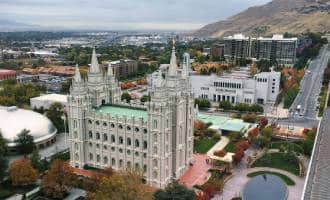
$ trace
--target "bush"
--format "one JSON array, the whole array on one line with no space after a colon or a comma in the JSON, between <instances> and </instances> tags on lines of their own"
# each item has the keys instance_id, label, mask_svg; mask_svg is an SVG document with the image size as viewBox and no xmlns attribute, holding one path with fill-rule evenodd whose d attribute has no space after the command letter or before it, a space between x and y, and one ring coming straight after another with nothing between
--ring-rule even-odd
<instances>
[{"instance_id":1,"label":"bush","mask_svg":"<svg viewBox=\"0 0 330 200\"><path fill-rule=\"evenodd\" d=\"M257 104L252 104L249 109L250 112L263 113L264 111L263 107Z\"/></svg>"},{"instance_id":2,"label":"bush","mask_svg":"<svg viewBox=\"0 0 330 200\"><path fill-rule=\"evenodd\" d=\"M245 140L246 141L241 141L237 143L236 142L235 148L238 149L242 149L243 151L247 150L250 146L250 145L249 141Z\"/></svg>"},{"instance_id":3,"label":"bush","mask_svg":"<svg viewBox=\"0 0 330 200\"><path fill-rule=\"evenodd\" d=\"M259 121L259 125L262 127L263 127L267 126L268 122L268 119L265 117L261 117Z\"/></svg>"},{"instance_id":4,"label":"bush","mask_svg":"<svg viewBox=\"0 0 330 200\"><path fill-rule=\"evenodd\" d=\"M219 151L215 151L213 154L216 156L220 157L224 157L227 153L226 151L222 150L217 150Z\"/></svg>"},{"instance_id":5,"label":"bush","mask_svg":"<svg viewBox=\"0 0 330 200\"><path fill-rule=\"evenodd\" d=\"M231 132L228 136L230 140L230 141L235 142L239 140L242 136L241 137L241 133L233 132Z\"/></svg>"},{"instance_id":6,"label":"bush","mask_svg":"<svg viewBox=\"0 0 330 200\"><path fill-rule=\"evenodd\" d=\"M221 135L219 134L214 134L212 138L214 140L220 140L221 139Z\"/></svg>"},{"instance_id":7,"label":"bush","mask_svg":"<svg viewBox=\"0 0 330 200\"><path fill-rule=\"evenodd\" d=\"M211 104L209 100L205 99L195 99L195 105L197 104L200 109L204 109L212 107L211 106Z\"/></svg>"},{"instance_id":8,"label":"bush","mask_svg":"<svg viewBox=\"0 0 330 200\"><path fill-rule=\"evenodd\" d=\"M228 101L221 101L219 104L219 108L223 109L223 110L227 111L232 109L232 106L230 102Z\"/></svg>"},{"instance_id":9,"label":"bush","mask_svg":"<svg viewBox=\"0 0 330 200\"><path fill-rule=\"evenodd\" d=\"M247 113L249 114L244 114L242 117L243 121L249 123L255 123L257 120L257 115L254 113Z\"/></svg>"},{"instance_id":10,"label":"bush","mask_svg":"<svg viewBox=\"0 0 330 200\"><path fill-rule=\"evenodd\" d=\"M259 134L259 129L258 128L254 128L248 132L249 139L250 138L254 138L258 136Z\"/></svg>"}]
</instances>

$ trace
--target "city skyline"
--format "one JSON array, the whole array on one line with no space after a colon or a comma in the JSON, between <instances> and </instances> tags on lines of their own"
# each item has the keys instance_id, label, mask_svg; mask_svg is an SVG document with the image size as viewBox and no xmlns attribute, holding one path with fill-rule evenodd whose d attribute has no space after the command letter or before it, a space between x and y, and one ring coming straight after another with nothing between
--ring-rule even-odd
<instances>
[{"instance_id":1,"label":"city skyline","mask_svg":"<svg viewBox=\"0 0 330 200\"><path fill-rule=\"evenodd\" d=\"M137 1L127 0L121 1L105 0L94 2L87 0L73 0L69 2L62 0L56 0L49 2L38 0L29 0L25 1L19 0L4 0L0 2L0 21L8 21L22 23L37 26L41 28L57 29L100 30L190 30L197 29L209 23L224 19L252 6L260 5L269 2L269 0L236 0L228 2L221 2L209 1L203 2L195 0L190 0L176 1L170 0L162 1L158 0L153 2L147 0Z\"/></svg>"}]
</instances>

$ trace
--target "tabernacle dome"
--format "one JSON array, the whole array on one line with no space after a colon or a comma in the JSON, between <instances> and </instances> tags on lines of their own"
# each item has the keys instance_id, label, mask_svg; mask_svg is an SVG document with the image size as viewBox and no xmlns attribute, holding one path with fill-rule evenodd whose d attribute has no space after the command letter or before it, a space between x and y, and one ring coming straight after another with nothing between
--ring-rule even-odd
<instances>
[{"instance_id":1,"label":"tabernacle dome","mask_svg":"<svg viewBox=\"0 0 330 200\"><path fill-rule=\"evenodd\" d=\"M17 137L20 132L25 129L30 131L29 134L33 136L34 142L37 146L39 148L50 145L51 143L55 142L57 130L49 119L43 115L29 110L22 109L18 109L18 108L14 106L12 107L0 107L0 130L3 137L7 140L9 148L14 148L16 145L14 141Z\"/></svg>"}]
</instances>

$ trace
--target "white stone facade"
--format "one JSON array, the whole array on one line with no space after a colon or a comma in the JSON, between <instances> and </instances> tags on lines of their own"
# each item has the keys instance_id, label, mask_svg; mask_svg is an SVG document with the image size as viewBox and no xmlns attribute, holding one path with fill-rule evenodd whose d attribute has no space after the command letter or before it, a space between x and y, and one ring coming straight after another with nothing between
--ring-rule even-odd
<instances>
[{"instance_id":1,"label":"white stone facade","mask_svg":"<svg viewBox=\"0 0 330 200\"><path fill-rule=\"evenodd\" d=\"M171 63L168 71L165 75L165 80L161 74L155 83L155 87L149 91L152 100L143 105L128 104L121 102L121 91L111 67L105 76L99 67L95 53L93 51L92 64L88 74L88 80L82 80L78 68L75 75L68 100L68 112L71 165L80 168L87 166L99 168L105 168L110 166L116 170L123 169L130 167L137 168L143 171L146 182L153 186L163 188L174 179L178 179L185 171L192 161L193 147L193 125L195 117L194 101L188 76L178 73L179 69L176 64L175 49L173 48ZM101 113L97 110L108 105L118 110L122 110L143 113L144 117L134 117L128 113L119 114L115 113Z\"/></svg>"},{"instance_id":2,"label":"white stone facade","mask_svg":"<svg viewBox=\"0 0 330 200\"><path fill-rule=\"evenodd\" d=\"M221 76L217 76L216 74L208 75L196 75L192 74L190 77L192 85L193 92L196 98L208 99L213 102L228 101L234 104L239 103L245 103L252 104L257 103L259 104L274 103L279 93L281 72L264 72L251 76L248 68L240 68L239 70L235 70L230 73L227 73Z\"/></svg>"}]
</instances>

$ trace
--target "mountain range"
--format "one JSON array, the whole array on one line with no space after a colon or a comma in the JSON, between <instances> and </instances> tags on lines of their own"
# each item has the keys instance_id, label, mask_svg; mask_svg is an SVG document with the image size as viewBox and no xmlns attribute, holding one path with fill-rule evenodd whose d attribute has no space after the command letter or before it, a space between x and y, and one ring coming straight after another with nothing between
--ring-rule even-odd
<instances>
[{"instance_id":1,"label":"mountain range","mask_svg":"<svg viewBox=\"0 0 330 200\"><path fill-rule=\"evenodd\" d=\"M294 34L298 34L310 31L313 32L325 32L330 30L330 0L274 0L264 5L251 7L240 13L221 21L216 22L205 26L193 33L195 36L210 37L221 37L231 35L237 33L241 33L253 36L264 35L268 35L287 32Z\"/></svg>"}]
</instances>

